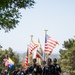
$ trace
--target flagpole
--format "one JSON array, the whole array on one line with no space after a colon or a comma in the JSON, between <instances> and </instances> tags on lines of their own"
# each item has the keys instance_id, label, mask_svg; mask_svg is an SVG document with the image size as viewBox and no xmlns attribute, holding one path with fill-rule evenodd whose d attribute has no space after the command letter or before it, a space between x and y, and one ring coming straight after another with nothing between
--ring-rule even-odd
<instances>
[{"instance_id":1,"label":"flagpole","mask_svg":"<svg viewBox=\"0 0 75 75\"><path fill-rule=\"evenodd\" d=\"M8 54L5 55L5 56L8 61ZM6 68L9 72L9 67L7 66L6 67ZM7 51L7 50L6 49L6 51Z\"/></svg>"},{"instance_id":2,"label":"flagpole","mask_svg":"<svg viewBox=\"0 0 75 75\"><path fill-rule=\"evenodd\" d=\"M33 40L33 35L29 35L31 36L31 43Z\"/></svg>"},{"instance_id":3,"label":"flagpole","mask_svg":"<svg viewBox=\"0 0 75 75\"><path fill-rule=\"evenodd\" d=\"M31 66L33 62L32 61L32 53L30 56L30 60ZM31 36L31 42L33 42L33 35L29 35Z\"/></svg>"},{"instance_id":4,"label":"flagpole","mask_svg":"<svg viewBox=\"0 0 75 75\"><path fill-rule=\"evenodd\" d=\"M48 54L44 52L44 60L46 61L48 58ZM49 30L45 30L45 38L46 40L47 31Z\"/></svg>"},{"instance_id":5,"label":"flagpole","mask_svg":"<svg viewBox=\"0 0 75 75\"><path fill-rule=\"evenodd\" d=\"M24 53L22 56L22 68L24 65Z\"/></svg>"},{"instance_id":6,"label":"flagpole","mask_svg":"<svg viewBox=\"0 0 75 75\"><path fill-rule=\"evenodd\" d=\"M28 64L30 62L29 59L29 45L27 45L27 52L28 60Z\"/></svg>"},{"instance_id":7,"label":"flagpole","mask_svg":"<svg viewBox=\"0 0 75 75\"><path fill-rule=\"evenodd\" d=\"M47 34L47 31L49 30L45 30L45 34Z\"/></svg>"},{"instance_id":8,"label":"flagpole","mask_svg":"<svg viewBox=\"0 0 75 75\"><path fill-rule=\"evenodd\" d=\"M37 50L41 53L40 51L41 49L40 50L41 46L40 39L38 37L38 42L39 46ZM38 58L38 62L41 66L42 59Z\"/></svg>"}]
</instances>

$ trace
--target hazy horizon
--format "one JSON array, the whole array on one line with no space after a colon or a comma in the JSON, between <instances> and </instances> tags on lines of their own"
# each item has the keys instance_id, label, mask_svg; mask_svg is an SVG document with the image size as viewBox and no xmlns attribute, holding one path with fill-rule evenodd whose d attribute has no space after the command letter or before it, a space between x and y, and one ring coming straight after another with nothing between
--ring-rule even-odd
<instances>
[{"instance_id":1,"label":"hazy horizon","mask_svg":"<svg viewBox=\"0 0 75 75\"><path fill-rule=\"evenodd\" d=\"M3 47L2 49L8 49L8 47L11 47L15 52L22 53L26 52L27 48L27 45L29 45L31 40L30 34L31 35L35 36L33 38L33 39L36 44L38 42L38 38L39 38L43 49L44 50L45 33L45 29L48 30L47 34L53 38L57 41L58 41L59 45L57 45L54 49L52 53L53 54L59 53L59 50L63 48L62 44L67 40L74 37L75 35L75 7L74 9L75 5L75 0L49 0L45 1L41 0L36 0L36 4L32 7L34 8L27 8L26 10L22 9L20 11L22 15L22 19L20 19L20 23L19 24L15 29L10 31L11 32L5 33L4 30L0 30L0 45L4 46Z\"/></svg>"}]
</instances>

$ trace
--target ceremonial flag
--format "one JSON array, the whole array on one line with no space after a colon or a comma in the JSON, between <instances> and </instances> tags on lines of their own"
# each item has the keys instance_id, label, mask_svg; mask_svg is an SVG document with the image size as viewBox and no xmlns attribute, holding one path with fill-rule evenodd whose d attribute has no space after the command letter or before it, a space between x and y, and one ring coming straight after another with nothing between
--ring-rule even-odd
<instances>
[{"instance_id":1,"label":"ceremonial flag","mask_svg":"<svg viewBox=\"0 0 75 75\"><path fill-rule=\"evenodd\" d=\"M29 54L32 54L32 51L39 46L37 45L39 44L37 44L32 41L29 46Z\"/></svg>"},{"instance_id":2,"label":"ceremonial flag","mask_svg":"<svg viewBox=\"0 0 75 75\"><path fill-rule=\"evenodd\" d=\"M39 47L38 45L38 50L43 57L43 50L39 39L38 38Z\"/></svg>"},{"instance_id":3,"label":"ceremonial flag","mask_svg":"<svg viewBox=\"0 0 75 75\"><path fill-rule=\"evenodd\" d=\"M25 65L28 65L28 56L26 56L25 61Z\"/></svg>"},{"instance_id":4,"label":"ceremonial flag","mask_svg":"<svg viewBox=\"0 0 75 75\"><path fill-rule=\"evenodd\" d=\"M58 43L58 42L46 34L45 37L45 51L44 49L45 53L48 53L50 55L51 54L53 49L55 48Z\"/></svg>"},{"instance_id":5,"label":"ceremonial flag","mask_svg":"<svg viewBox=\"0 0 75 75\"><path fill-rule=\"evenodd\" d=\"M39 44L38 48L36 52L36 56L37 58L41 58L43 61L43 51L40 41L40 39L38 39L38 44ZM41 61L41 60L40 59L40 61Z\"/></svg>"},{"instance_id":6,"label":"ceremonial flag","mask_svg":"<svg viewBox=\"0 0 75 75\"><path fill-rule=\"evenodd\" d=\"M14 65L14 61L9 57L8 58L9 64L9 68L13 68L11 67Z\"/></svg>"},{"instance_id":7,"label":"ceremonial flag","mask_svg":"<svg viewBox=\"0 0 75 75\"><path fill-rule=\"evenodd\" d=\"M28 53L29 51L27 46L27 54L25 60L25 65L28 65Z\"/></svg>"},{"instance_id":8,"label":"ceremonial flag","mask_svg":"<svg viewBox=\"0 0 75 75\"><path fill-rule=\"evenodd\" d=\"M43 56L37 49L36 54L36 58L41 58L43 61Z\"/></svg>"},{"instance_id":9,"label":"ceremonial flag","mask_svg":"<svg viewBox=\"0 0 75 75\"><path fill-rule=\"evenodd\" d=\"M8 60L9 59L5 58L3 60L5 64L5 66L9 66L10 65Z\"/></svg>"}]
</instances>

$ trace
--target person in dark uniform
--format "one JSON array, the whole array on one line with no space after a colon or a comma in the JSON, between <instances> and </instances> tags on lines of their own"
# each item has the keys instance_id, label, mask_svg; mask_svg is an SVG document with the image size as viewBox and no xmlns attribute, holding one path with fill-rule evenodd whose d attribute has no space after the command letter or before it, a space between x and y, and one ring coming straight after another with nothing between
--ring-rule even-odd
<instances>
[{"instance_id":1,"label":"person in dark uniform","mask_svg":"<svg viewBox=\"0 0 75 75\"><path fill-rule=\"evenodd\" d=\"M42 71L43 69L46 65L46 61L43 61L42 64Z\"/></svg>"},{"instance_id":2,"label":"person in dark uniform","mask_svg":"<svg viewBox=\"0 0 75 75\"><path fill-rule=\"evenodd\" d=\"M27 69L26 74L39 75L41 75L42 71L42 69L39 65L38 66L36 62L38 61L35 59L33 59L33 65L31 66Z\"/></svg>"},{"instance_id":3,"label":"person in dark uniform","mask_svg":"<svg viewBox=\"0 0 75 75\"><path fill-rule=\"evenodd\" d=\"M57 63L57 59L55 58L54 57L53 62L55 69L55 75L60 75L61 71L60 65L58 64Z\"/></svg>"},{"instance_id":4,"label":"person in dark uniform","mask_svg":"<svg viewBox=\"0 0 75 75\"><path fill-rule=\"evenodd\" d=\"M4 72L4 75L9 75L9 73L6 69Z\"/></svg>"},{"instance_id":5,"label":"person in dark uniform","mask_svg":"<svg viewBox=\"0 0 75 75\"><path fill-rule=\"evenodd\" d=\"M46 61L43 61L42 64L44 67L46 65Z\"/></svg>"},{"instance_id":6,"label":"person in dark uniform","mask_svg":"<svg viewBox=\"0 0 75 75\"><path fill-rule=\"evenodd\" d=\"M16 67L12 74L13 75L17 75L17 74L19 71L18 67Z\"/></svg>"},{"instance_id":7,"label":"person in dark uniform","mask_svg":"<svg viewBox=\"0 0 75 75\"><path fill-rule=\"evenodd\" d=\"M55 70L53 65L52 64L52 59L50 58L48 58L47 63L47 65L43 68L42 75L54 75L55 74Z\"/></svg>"},{"instance_id":8,"label":"person in dark uniform","mask_svg":"<svg viewBox=\"0 0 75 75\"><path fill-rule=\"evenodd\" d=\"M16 74L19 75L26 75L23 70L23 68L20 68L18 73Z\"/></svg>"}]
</instances>

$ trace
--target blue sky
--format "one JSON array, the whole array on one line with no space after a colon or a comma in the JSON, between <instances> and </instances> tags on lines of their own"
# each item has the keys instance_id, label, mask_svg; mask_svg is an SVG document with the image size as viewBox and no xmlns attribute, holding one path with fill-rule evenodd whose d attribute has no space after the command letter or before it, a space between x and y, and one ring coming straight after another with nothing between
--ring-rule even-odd
<instances>
[{"instance_id":1,"label":"blue sky","mask_svg":"<svg viewBox=\"0 0 75 75\"><path fill-rule=\"evenodd\" d=\"M54 50L53 49L53 54L55 53L59 53L59 48L60 50L63 46L62 47L63 42L68 40L69 39L74 37L75 35L75 0L36 0L36 3L33 8L28 9L30 8L25 9L27 10L21 9L20 11L22 15L22 19L21 17L19 25L15 28L16 29L10 31L9 33L5 33L4 30L1 30L0 33L0 43L3 47L3 49L8 49L8 47L10 47L14 50L13 51L19 52L17 53L22 53L26 52L27 46L30 42L31 40L29 39L31 39L30 35L33 35L34 36L33 39L36 43L38 42L38 38L39 38L42 45L43 50L44 49L45 33L44 29L45 31L45 29L48 30L47 34L52 37L59 42L59 46L58 44Z\"/></svg>"}]
</instances>

